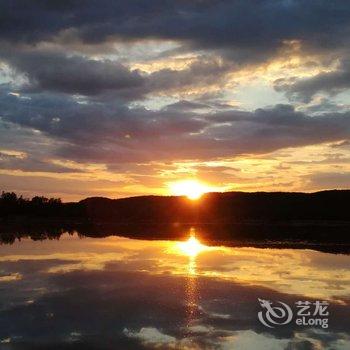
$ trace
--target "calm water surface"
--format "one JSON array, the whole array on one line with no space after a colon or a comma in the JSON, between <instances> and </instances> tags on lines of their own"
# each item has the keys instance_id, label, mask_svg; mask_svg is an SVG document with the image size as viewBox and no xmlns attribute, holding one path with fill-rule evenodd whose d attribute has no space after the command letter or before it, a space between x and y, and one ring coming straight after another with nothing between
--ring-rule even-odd
<instances>
[{"instance_id":1,"label":"calm water surface","mask_svg":"<svg viewBox=\"0 0 350 350\"><path fill-rule=\"evenodd\" d=\"M64 234L60 240L33 241L25 238L12 245L0 245L0 349L240 349L244 350L305 349L350 349L350 269L350 256L317 252L312 250L237 248L219 246L211 247L203 246L195 242L180 242L136 240L119 237L95 238L81 238L76 235ZM329 327L298 326L294 322L269 328L259 323L257 315L262 310L258 298L268 300L281 301L293 307L296 301L309 301L324 300L329 302Z\"/></svg>"}]
</instances>

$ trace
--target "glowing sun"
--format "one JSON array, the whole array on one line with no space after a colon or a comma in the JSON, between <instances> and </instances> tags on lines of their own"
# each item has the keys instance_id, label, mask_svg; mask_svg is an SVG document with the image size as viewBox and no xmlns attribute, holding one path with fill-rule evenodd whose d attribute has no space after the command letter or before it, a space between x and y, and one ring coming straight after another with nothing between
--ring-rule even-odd
<instances>
[{"instance_id":1,"label":"glowing sun","mask_svg":"<svg viewBox=\"0 0 350 350\"><path fill-rule=\"evenodd\" d=\"M205 193L210 191L210 187L207 186L198 181L194 180L183 180L185 181L174 182L169 185L171 193L174 195L177 195L182 196L182 195L186 196L190 199L194 200L198 199Z\"/></svg>"}]
</instances>

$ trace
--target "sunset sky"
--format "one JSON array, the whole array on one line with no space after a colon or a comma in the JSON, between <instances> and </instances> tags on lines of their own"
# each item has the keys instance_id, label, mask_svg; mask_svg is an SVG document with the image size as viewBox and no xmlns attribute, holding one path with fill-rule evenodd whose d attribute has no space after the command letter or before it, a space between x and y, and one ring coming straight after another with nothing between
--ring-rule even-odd
<instances>
[{"instance_id":1,"label":"sunset sky","mask_svg":"<svg viewBox=\"0 0 350 350\"><path fill-rule=\"evenodd\" d=\"M40 195L60 197L65 200L76 200L90 196L122 197L147 194L169 194L177 181L196 179L212 191L313 191L325 189L350 187L350 1L284 0L185 0L177 1L157 0L99 1L66 0L39 1L3 0L0 4L0 190L14 191L25 196Z\"/></svg>"}]
</instances>

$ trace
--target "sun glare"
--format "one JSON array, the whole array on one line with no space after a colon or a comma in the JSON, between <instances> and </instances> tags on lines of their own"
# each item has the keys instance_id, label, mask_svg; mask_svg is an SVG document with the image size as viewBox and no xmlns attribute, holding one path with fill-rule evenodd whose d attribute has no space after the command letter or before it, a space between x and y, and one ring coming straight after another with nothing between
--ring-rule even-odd
<instances>
[{"instance_id":1,"label":"sun glare","mask_svg":"<svg viewBox=\"0 0 350 350\"><path fill-rule=\"evenodd\" d=\"M178 247L179 249L182 253L191 257L195 257L196 256L201 252L207 249L206 245L201 244L199 240L194 237L196 236L192 235L191 236L187 241L178 243Z\"/></svg>"},{"instance_id":2,"label":"sun glare","mask_svg":"<svg viewBox=\"0 0 350 350\"><path fill-rule=\"evenodd\" d=\"M198 199L205 193L210 191L209 187L195 180L185 180L183 181L175 182L170 184L170 190L173 195L187 196L189 199L194 200Z\"/></svg>"}]
</instances>

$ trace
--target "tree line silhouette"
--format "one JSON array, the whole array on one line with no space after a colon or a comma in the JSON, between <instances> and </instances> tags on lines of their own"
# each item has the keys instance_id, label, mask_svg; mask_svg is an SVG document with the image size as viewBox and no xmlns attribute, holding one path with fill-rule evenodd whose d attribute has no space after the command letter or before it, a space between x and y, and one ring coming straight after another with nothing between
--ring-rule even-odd
<instances>
[{"instance_id":1,"label":"tree line silhouette","mask_svg":"<svg viewBox=\"0 0 350 350\"><path fill-rule=\"evenodd\" d=\"M59 218L66 217L84 217L83 206L78 203L63 203L60 198L47 198L43 196L35 196L31 199L25 198L21 195L19 196L13 192L5 192L3 190L0 199L0 218L5 219L11 218L18 219L21 217L35 217L40 218L55 217Z\"/></svg>"},{"instance_id":2,"label":"tree line silhouette","mask_svg":"<svg viewBox=\"0 0 350 350\"><path fill-rule=\"evenodd\" d=\"M78 202L63 203L59 198L49 198L38 196L28 199L18 196L13 192L2 192L0 200L0 219L20 220L22 218L51 219L78 219L83 221L123 223L197 223L201 224L210 223L219 223L264 222L321 221L334 221L350 222L350 190L334 190L312 193L262 192L250 193L240 192L208 193L197 201L192 201L185 197L179 196L144 196L116 199L111 199L100 197L87 198Z\"/></svg>"},{"instance_id":3,"label":"tree line silhouette","mask_svg":"<svg viewBox=\"0 0 350 350\"><path fill-rule=\"evenodd\" d=\"M116 235L142 239L182 239L191 226L196 227L202 239L212 242L216 240L247 244L247 242L306 242L310 244L341 245L342 249L350 249L350 190L326 191L314 193L269 193L265 192L251 193L235 192L206 194L199 201L192 201L185 197L177 196L145 196L116 199L97 197L85 199L79 202L65 203L58 198L49 198L37 196L30 199L18 196L13 192L2 192L0 199L0 243L12 243L24 236L34 240L57 239L65 232L76 232L82 236L101 237Z\"/></svg>"}]
</instances>

